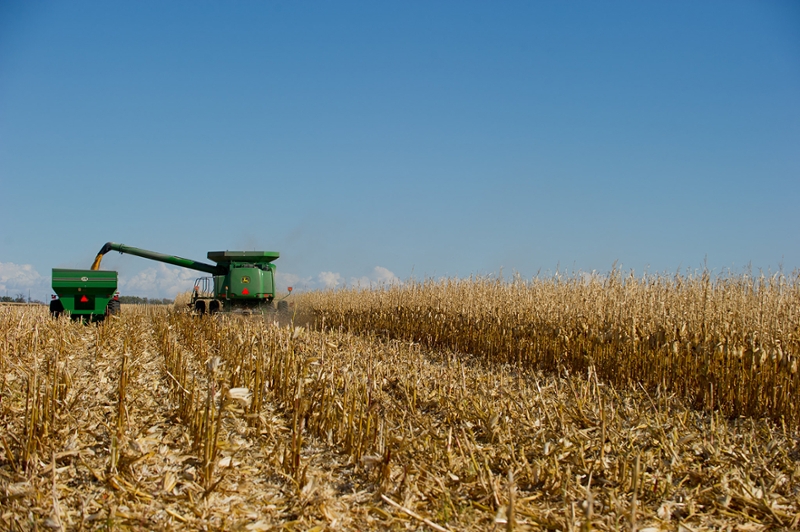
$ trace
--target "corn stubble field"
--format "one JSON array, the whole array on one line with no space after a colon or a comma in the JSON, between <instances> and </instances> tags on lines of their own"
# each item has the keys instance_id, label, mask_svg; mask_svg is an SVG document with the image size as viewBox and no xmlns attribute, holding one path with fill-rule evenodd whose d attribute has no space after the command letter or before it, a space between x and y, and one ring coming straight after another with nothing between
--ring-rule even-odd
<instances>
[{"instance_id":1,"label":"corn stubble field","mask_svg":"<svg viewBox=\"0 0 800 532\"><path fill-rule=\"evenodd\" d=\"M97 326L51 319L44 308L0 307L0 527L5 530L174 530L608 530L791 529L800 522L800 284L797 277L752 278L744 275L711 280L707 275L637 278L610 276L503 281L479 279L412 283L368 291L350 290L307 293L296 301L292 323L251 316L198 317L177 309L125 306L122 315Z\"/></svg>"}]
</instances>

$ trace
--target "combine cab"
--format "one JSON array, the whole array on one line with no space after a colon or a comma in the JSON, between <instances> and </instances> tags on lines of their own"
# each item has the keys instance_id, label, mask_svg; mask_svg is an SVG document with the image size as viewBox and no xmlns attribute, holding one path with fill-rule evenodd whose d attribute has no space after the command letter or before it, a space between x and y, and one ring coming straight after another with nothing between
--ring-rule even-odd
<instances>
[{"instance_id":1,"label":"combine cab","mask_svg":"<svg viewBox=\"0 0 800 532\"><path fill-rule=\"evenodd\" d=\"M74 319L80 319L90 321L101 321L108 315L117 315L120 310L120 304L116 295L118 276L116 271L85 270L67 269L52 269L52 288L59 298L54 298L50 303L50 311L53 316L57 317L66 312Z\"/></svg>"}]
</instances>

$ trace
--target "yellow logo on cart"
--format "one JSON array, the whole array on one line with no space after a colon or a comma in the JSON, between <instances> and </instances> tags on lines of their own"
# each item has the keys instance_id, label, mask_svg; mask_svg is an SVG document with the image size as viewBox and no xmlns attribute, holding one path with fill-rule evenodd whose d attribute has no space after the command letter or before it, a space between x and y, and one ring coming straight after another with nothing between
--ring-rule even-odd
<instances>
[{"instance_id":1,"label":"yellow logo on cart","mask_svg":"<svg viewBox=\"0 0 800 532\"><path fill-rule=\"evenodd\" d=\"M241 282L245 284L249 283L250 281L250 277L246 276L244 276L241 278Z\"/></svg>"}]
</instances>

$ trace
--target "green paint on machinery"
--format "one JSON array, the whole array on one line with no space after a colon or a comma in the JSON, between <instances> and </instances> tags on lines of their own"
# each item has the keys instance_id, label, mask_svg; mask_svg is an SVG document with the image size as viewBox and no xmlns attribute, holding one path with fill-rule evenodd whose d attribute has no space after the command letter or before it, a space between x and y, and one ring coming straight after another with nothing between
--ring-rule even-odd
<instances>
[{"instance_id":1,"label":"green paint on machinery","mask_svg":"<svg viewBox=\"0 0 800 532\"><path fill-rule=\"evenodd\" d=\"M56 317L66 312L74 319L79 319L91 321L101 321L108 315L119 314L120 305L116 295L118 280L117 271L103 271L68 269L52 269L52 288L59 298L51 300L50 307L51 314Z\"/></svg>"},{"instance_id":2,"label":"green paint on machinery","mask_svg":"<svg viewBox=\"0 0 800 532\"><path fill-rule=\"evenodd\" d=\"M216 251L208 252L207 257L216 264L209 264L175 256L168 255L111 242L107 242L101 249L92 266L92 270L98 270L103 256L112 250L178 266L210 274L210 276L197 279L192 296L192 307L200 313L224 311L247 312L272 310L275 297L275 266L273 262L280 257L279 252L267 251ZM278 310L285 310L288 306L285 301L278 301Z\"/></svg>"}]
</instances>

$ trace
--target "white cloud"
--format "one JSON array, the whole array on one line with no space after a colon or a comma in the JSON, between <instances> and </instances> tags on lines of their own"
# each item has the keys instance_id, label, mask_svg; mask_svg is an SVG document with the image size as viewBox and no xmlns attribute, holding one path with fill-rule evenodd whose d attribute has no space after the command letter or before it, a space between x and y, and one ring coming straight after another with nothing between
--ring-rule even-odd
<instances>
[{"instance_id":1,"label":"white cloud","mask_svg":"<svg viewBox=\"0 0 800 532\"><path fill-rule=\"evenodd\" d=\"M308 277L304 278L299 276L299 275L277 271L275 282L277 291L286 292L289 286L296 290L308 289L315 284L312 277Z\"/></svg>"},{"instance_id":2,"label":"white cloud","mask_svg":"<svg viewBox=\"0 0 800 532\"><path fill-rule=\"evenodd\" d=\"M332 289L336 287L343 282L343 278L340 273L328 272L321 272L318 276L319 283L326 289Z\"/></svg>"},{"instance_id":3,"label":"white cloud","mask_svg":"<svg viewBox=\"0 0 800 532\"><path fill-rule=\"evenodd\" d=\"M351 278L349 284L351 287L362 288L370 288L388 285L402 284L399 278L391 271L384 267L376 266L373 270L372 274L368 276L357 277Z\"/></svg>"},{"instance_id":4,"label":"white cloud","mask_svg":"<svg viewBox=\"0 0 800 532\"><path fill-rule=\"evenodd\" d=\"M387 284L389 285L402 284L401 280L392 272L388 269L384 267L380 266L375 266L373 273L373 277L374 281L378 284Z\"/></svg>"},{"instance_id":5,"label":"white cloud","mask_svg":"<svg viewBox=\"0 0 800 532\"><path fill-rule=\"evenodd\" d=\"M172 267L160 263L155 266L147 268L130 278L120 275L119 284L119 290L122 295L127 295L154 298L173 298L179 293L191 290L196 279L206 274L184 268Z\"/></svg>"},{"instance_id":6,"label":"white cloud","mask_svg":"<svg viewBox=\"0 0 800 532\"><path fill-rule=\"evenodd\" d=\"M29 291L32 298L43 298L44 294L50 291L48 284L49 279L40 275L31 264L26 264L4 263L0 262L0 295L8 295L13 297L20 293L24 294L27 298Z\"/></svg>"},{"instance_id":7,"label":"white cloud","mask_svg":"<svg viewBox=\"0 0 800 532\"><path fill-rule=\"evenodd\" d=\"M363 288L367 289L385 285L398 285L403 283L395 274L385 267L377 266L373 270L371 274L359 277L352 277L345 283L344 278L339 272L321 272L317 278L317 283L310 283L309 289L332 289L344 285L356 288Z\"/></svg>"},{"instance_id":8,"label":"white cloud","mask_svg":"<svg viewBox=\"0 0 800 532\"><path fill-rule=\"evenodd\" d=\"M25 264L21 265L8 262L10 263L0 263L0 287L23 287L28 288L35 285L42 280L42 276L29 264Z\"/></svg>"},{"instance_id":9,"label":"white cloud","mask_svg":"<svg viewBox=\"0 0 800 532\"><path fill-rule=\"evenodd\" d=\"M366 289L386 285L398 285L403 283L391 270L381 266L376 266L369 275L358 277L351 277L346 281L344 276L340 272L322 271L315 277L302 277L296 274L278 271L276 275L276 285L279 290L285 290L290 286L297 290L304 290L333 289L346 286Z\"/></svg>"}]
</instances>

